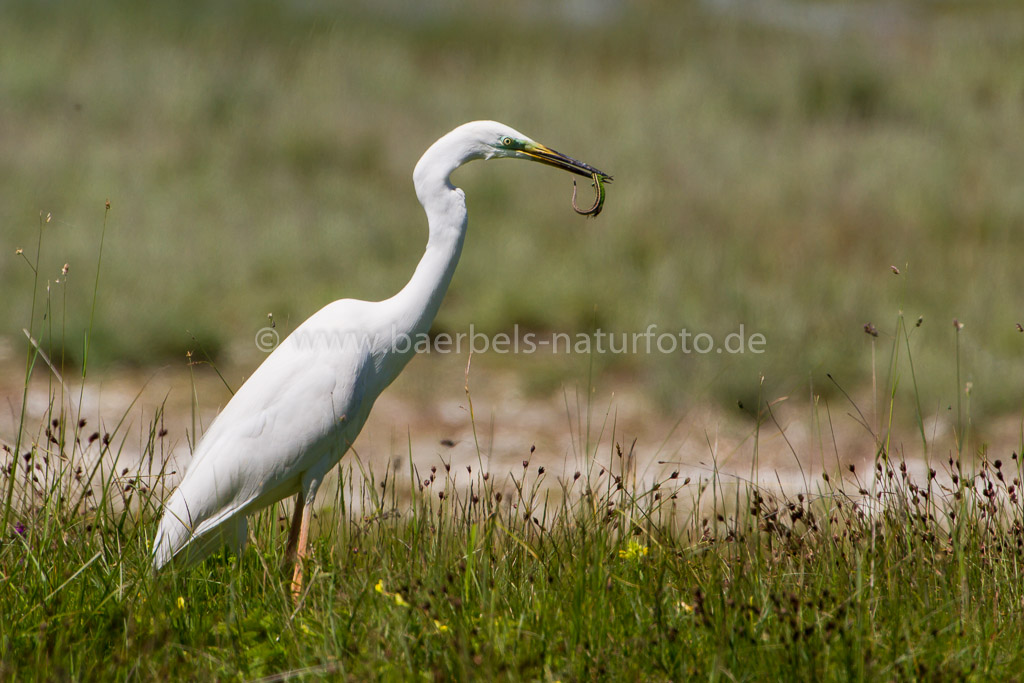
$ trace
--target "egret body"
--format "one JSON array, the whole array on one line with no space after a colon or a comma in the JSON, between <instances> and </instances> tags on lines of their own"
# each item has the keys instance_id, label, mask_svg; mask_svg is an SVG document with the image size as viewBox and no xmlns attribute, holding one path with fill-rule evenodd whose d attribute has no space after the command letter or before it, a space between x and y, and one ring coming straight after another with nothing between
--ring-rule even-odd
<instances>
[{"instance_id":1,"label":"egret body","mask_svg":"<svg viewBox=\"0 0 1024 683\"><path fill-rule=\"evenodd\" d=\"M196 563L224 544L240 552L247 540L247 516L286 497L298 494L286 553L294 562L293 591L299 591L312 501L323 478L355 441L377 397L397 376L415 352L409 342L428 332L451 280L461 252L467 228L465 193L451 184L450 174L462 164L476 159L517 158L538 161L602 182L612 180L606 173L550 149L498 122L476 121L458 127L435 142L417 163L413 176L416 194L427 215L429 234L426 250L408 284L390 299L377 302L343 299L329 304L301 324L263 362L226 405L198 443L184 477L165 504L153 547L153 565L157 570L171 562Z\"/></svg>"}]
</instances>

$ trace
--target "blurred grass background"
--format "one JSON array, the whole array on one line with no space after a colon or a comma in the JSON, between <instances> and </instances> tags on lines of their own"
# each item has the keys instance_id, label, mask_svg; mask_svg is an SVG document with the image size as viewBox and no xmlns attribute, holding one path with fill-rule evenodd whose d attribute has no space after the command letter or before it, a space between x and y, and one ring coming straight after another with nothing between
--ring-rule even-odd
<instances>
[{"instance_id":1,"label":"blurred grass background","mask_svg":"<svg viewBox=\"0 0 1024 683\"><path fill-rule=\"evenodd\" d=\"M571 214L569 177L529 164L472 165L454 176L469 198L470 230L462 260L435 328L453 332L510 330L639 332L648 326L724 336L742 326L767 338L764 355L547 357L480 356L474 363L513 367L536 392L588 373L641 384L668 409L706 400L755 406L762 372L766 395L829 393L829 372L849 391L871 385L873 342L883 374L899 310L914 324L911 345L921 397L934 409L957 400L954 317L963 322L961 365L976 417L1020 411L1024 381L1021 286L1024 238L1024 10L1017 2L625 2L525 2L488 9L463 1L356 3L299 2L135 3L102 0L92 3L4 2L0 32L0 337L17 349L30 314L32 273L14 249L34 255L40 211L54 216L46 227L42 275L52 281L69 262L68 338L77 338L87 324L105 198L112 202L90 361L140 366L182 361L196 339L221 361L251 367L261 359L251 340L271 312L284 333L333 298L385 299L405 284L422 252L427 227L411 186L412 166L431 141L464 121L491 117L615 175L602 216L589 222ZM879 327L877 342L863 333L865 322Z\"/></svg>"}]
</instances>

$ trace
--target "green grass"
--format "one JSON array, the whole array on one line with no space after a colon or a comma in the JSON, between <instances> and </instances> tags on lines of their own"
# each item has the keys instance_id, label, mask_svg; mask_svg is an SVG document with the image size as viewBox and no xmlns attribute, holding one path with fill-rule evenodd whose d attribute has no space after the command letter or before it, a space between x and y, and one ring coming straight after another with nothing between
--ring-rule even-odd
<instances>
[{"instance_id":1,"label":"green grass","mask_svg":"<svg viewBox=\"0 0 1024 683\"><path fill-rule=\"evenodd\" d=\"M925 320L916 353L926 391L937 394L953 340L951 320L962 319L968 339L965 379L975 382L977 416L1017 412L1021 382L1018 282L1024 204L1019 171L1024 120L1024 24L1019 3L906 3L907 15L880 22L863 3L834 3L856 19L838 34L785 30L687 3L623 4L606 15L531 14L525 7L484 11L459 2L447 10L427 4L419 16L297 3L183 3L157 9L114 1L53 11L36 3L8 2L0 31L0 111L6 126L1 158L0 289L18 292L25 273L9 253L32 244L38 211L52 212L55 244L42 266L51 278L68 262L74 279L90 263L101 204L110 197L112 252L103 274L112 292L94 329L93 362L143 365L180 360L197 336L215 358L248 366L259 361L250 341L270 311L286 331L333 298L386 298L406 282L425 243L424 220L409 181L416 158L439 135L465 120L493 117L616 175L601 218L586 222L570 212L570 180L549 169L511 162L472 166L455 176L470 198L471 227L463 257L436 329L505 331L514 324L545 331L679 329L723 335L743 326L767 335L765 355L721 358L653 354L596 358L594 372L628 374L671 410L711 401L750 404L761 373L773 394L800 392L810 378L819 392L831 391L825 372L850 382L870 371L861 325L886 319L896 307ZM543 392L587 365L534 360L531 383ZM24 299L0 296L0 321L25 319ZM86 328L80 299L69 306L71 330ZM0 334L14 341L21 331L5 324ZM478 363L507 363L491 355Z\"/></svg>"},{"instance_id":2,"label":"green grass","mask_svg":"<svg viewBox=\"0 0 1024 683\"><path fill-rule=\"evenodd\" d=\"M877 484L867 485L864 472L835 472L792 499L711 478L691 481L671 476L641 489L623 453L594 454L582 476L552 484L534 463L512 474L457 473L392 471L382 485L342 486L320 513L302 597L293 605L282 558L287 514L275 508L256 517L253 544L240 558L217 556L194 569L151 575L148 557L160 479L144 470L101 472L94 482L98 504L68 505L61 476L36 486L32 505L18 508L0 547L1 675L16 680L207 679L279 679L328 676L339 679L480 678L504 680L873 679L1007 680L1019 672L1024 528L1019 459L985 461L971 474L951 457L937 477L915 481L896 459L876 458ZM78 430L59 420L52 449L34 448L18 469L43 462L96 463L73 438ZM349 458L343 472L350 482L356 468Z\"/></svg>"}]
</instances>

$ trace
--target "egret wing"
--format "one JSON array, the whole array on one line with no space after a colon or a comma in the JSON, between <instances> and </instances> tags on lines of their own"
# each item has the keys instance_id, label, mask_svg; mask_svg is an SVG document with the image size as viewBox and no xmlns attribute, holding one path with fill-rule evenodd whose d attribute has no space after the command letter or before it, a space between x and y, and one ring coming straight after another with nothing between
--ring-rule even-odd
<instances>
[{"instance_id":1,"label":"egret wing","mask_svg":"<svg viewBox=\"0 0 1024 683\"><path fill-rule=\"evenodd\" d=\"M298 492L303 473L329 459L326 469L340 458L360 429L368 409L362 409L365 361L361 354L298 344L290 336L256 371L228 403L200 441L183 480L167 502L154 547L154 564L160 567L190 544L213 534L226 538L230 520ZM211 547L192 554L197 561L217 547ZM235 545L243 542L235 529L231 535Z\"/></svg>"}]
</instances>

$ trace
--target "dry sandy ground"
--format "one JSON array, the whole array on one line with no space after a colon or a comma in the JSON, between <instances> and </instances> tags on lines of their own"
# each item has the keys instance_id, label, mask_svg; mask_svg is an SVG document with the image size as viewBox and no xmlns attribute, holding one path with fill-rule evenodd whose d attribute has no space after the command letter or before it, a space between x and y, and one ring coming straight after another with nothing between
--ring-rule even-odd
<instances>
[{"instance_id":1,"label":"dry sandy ground","mask_svg":"<svg viewBox=\"0 0 1024 683\"><path fill-rule=\"evenodd\" d=\"M585 388L568 387L548 398L526 398L511 371L471 368L470 389L475 420L470 420L463 361L417 358L403 376L381 396L355 447L359 460L379 480L390 466L395 482L407 484L410 459L420 481L429 476L430 468L449 465L457 486L466 486L482 470L509 486L511 475L526 479L557 490L579 470L594 481L605 467L619 475L628 461L639 491L678 472L677 482L707 480L715 470L721 482L750 482L782 496L819 492L822 472L829 472L833 485L841 478L847 491L870 488L876 441L849 404L810 406L807 400L777 400L759 430L747 413L703 406L675 416L659 413L634 386L625 383L595 391L588 402ZM104 469L159 472L160 462L139 462L159 410L164 411L157 428L167 432L156 440L156 459L167 458L170 473L157 491L170 489L188 464L194 427L200 434L231 395L209 365L182 366L146 371L99 370L82 385L78 378L68 378L63 401L87 422L80 434L83 454L75 455L81 462L96 464L102 438L89 445L88 437L95 432L113 434ZM888 452L906 461L914 477L924 478L929 465L939 471L939 482L948 481L947 458L956 452L953 426L947 418L926 418L927 454L914 424L897 427ZM27 438L36 444L48 444L45 417L52 403L60 404L61 385L45 367L37 368L28 396ZM0 365L0 444L13 447L21 407L24 370L10 361ZM971 453L986 443L993 456L1007 458L1020 444L1021 423L1018 417L989 422L987 434L972 434ZM351 453L344 461L358 486L359 472ZM243 375L233 370L224 374L237 388ZM632 459L616 456L616 445L633 455ZM9 462L10 456L0 452L0 462ZM869 395L858 406L872 405ZM46 475L38 461L37 476ZM867 421L877 424L869 409Z\"/></svg>"}]
</instances>

